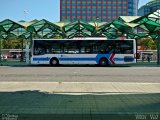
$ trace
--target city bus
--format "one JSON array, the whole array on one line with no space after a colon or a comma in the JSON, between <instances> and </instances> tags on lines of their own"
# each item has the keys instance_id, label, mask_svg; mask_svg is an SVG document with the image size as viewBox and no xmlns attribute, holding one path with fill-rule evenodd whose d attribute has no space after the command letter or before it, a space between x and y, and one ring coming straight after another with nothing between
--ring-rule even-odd
<instances>
[{"instance_id":1,"label":"city bus","mask_svg":"<svg viewBox=\"0 0 160 120\"><path fill-rule=\"evenodd\" d=\"M116 64L122 64L135 63L136 61L136 43L134 39L127 39L123 40L113 39L109 40L105 38L75 38L73 39L33 39L32 50L31 64L48 64L54 66L62 64L97 64L101 66L104 66Z\"/></svg>"}]
</instances>

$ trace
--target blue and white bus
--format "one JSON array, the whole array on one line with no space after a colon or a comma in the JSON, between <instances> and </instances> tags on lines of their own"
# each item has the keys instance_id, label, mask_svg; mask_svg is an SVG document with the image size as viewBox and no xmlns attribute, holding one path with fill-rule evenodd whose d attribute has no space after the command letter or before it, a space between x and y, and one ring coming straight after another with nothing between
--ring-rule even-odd
<instances>
[{"instance_id":1,"label":"blue and white bus","mask_svg":"<svg viewBox=\"0 0 160 120\"><path fill-rule=\"evenodd\" d=\"M67 64L98 64L102 66L105 66L115 64L119 64L136 63L136 43L134 39L118 40L112 40L114 39L109 40L105 38L77 38L75 39L34 39L33 42L32 53L31 64L48 64L52 65Z\"/></svg>"}]
</instances>

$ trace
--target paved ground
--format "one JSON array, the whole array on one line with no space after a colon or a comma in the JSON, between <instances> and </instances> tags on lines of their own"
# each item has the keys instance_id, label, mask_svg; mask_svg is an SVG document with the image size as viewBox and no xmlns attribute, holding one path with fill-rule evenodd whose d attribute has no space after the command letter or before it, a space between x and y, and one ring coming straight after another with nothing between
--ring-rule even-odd
<instances>
[{"instance_id":1,"label":"paved ground","mask_svg":"<svg viewBox=\"0 0 160 120\"><path fill-rule=\"evenodd\" d=\"M91 67L25 67L12 67L0 66L0 119L6 120L8 118L13 118L29 120L33 119L40 120L48 119L53 120L53 119L62 120L107 120L105 119L114 120L129 120L138 120L144 117L149 120L154 116L156 120L160 120L160 71L159 67Z\"/></svg>"},{"instance_id":2,"label":"paved ground","mask_svg":"<svg viewBox=\"0 0 160 120\"><path fill-rule=\"evenodd\" d=\"M137 120L137 116L140 115L139 116L143 115L147 116L147 120L151 120L150 115L158 115L158 119L155 120L159 120L160 110L160 94L158 93L153 93L147 94L143 93L139 94L140 93L126 94L105 94L97 93L77 95L73 94L57 94L59 93L52 94L36 91L21 91L19 92L1 92L0 95L1 100L0 101L0 114L2 114L2 119L5 114L15 115L16 117L18 114L18 120L21 118L22 119L29 120L26 118L31 118L34 120L45 120L47 119L58 120L94 120Z\"/></svg>"},{"instance_id":3,"label":"paved ground","mask_svg":"<svg viewBox=\"0 0 160 120\"><path fill-rule=\"evenodd\" d=\"M110 82L71 82L1 82L0 85L0 91L2 92L6 92L11 91L9 92L24 91L37 91L51 93L73 93L77 94L92 93L110 93L114 94L125 93L147 93L159 93L160 91L160 83L134 83Z\"/></svg>"},{"instance_id":4,"label":"paved ground","mask_svg":"<svg viewBox=\"0 0 160 120\"><path fill-rule=\"evenodd\" d=\"M11 67L1 66L0 69L0 81L7 82L11 81L18 82L127 82L154 83L160 83L160 68L158 67Z\"/></svg>"}]
</instances>

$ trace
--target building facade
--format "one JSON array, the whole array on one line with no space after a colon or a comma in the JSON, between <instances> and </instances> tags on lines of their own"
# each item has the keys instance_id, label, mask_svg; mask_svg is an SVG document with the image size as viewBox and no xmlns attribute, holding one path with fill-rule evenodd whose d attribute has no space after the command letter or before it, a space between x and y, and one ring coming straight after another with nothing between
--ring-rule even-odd
<instances>
[{"instance_id":1,"label":"building facade","mask_svg":"<svg viewBox=\"0 0 160 120\"><path fill-rule=\"evenodd\" d=\"M160 0L154 0L150 2L143 6L139 8L138 13L139 16L143 16L151 12L153 12L157 10L158 9L160 9Z\"/></svg>"},{"instance_id":2,"label":"building facade","mask_svg":"<svg viewBox=\"0 0 160 120\"><path fill-rule=\"evenodd\" d=\"M72 22L78 20L82 20L87 22L95 20L98 18L100 22L109 22L119 17L120 16L136 16L138 11L138 1L140 0L60 0L60 19L61 21L66 20L68 20Z\"/></svg>"}]
</instances>

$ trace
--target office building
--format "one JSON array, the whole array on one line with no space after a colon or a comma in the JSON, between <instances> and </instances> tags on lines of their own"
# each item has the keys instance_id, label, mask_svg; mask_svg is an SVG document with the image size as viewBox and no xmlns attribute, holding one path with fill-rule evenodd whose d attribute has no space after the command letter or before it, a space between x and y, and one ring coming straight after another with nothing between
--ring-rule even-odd
<instances>
[{"instance_id":1,"label":"office building","mask_svg":"<svg viewBox=\"0 0 160 120\"><path fill-rule=\"evenodd\" d=\"M136 16L138 11L138 1L140 0L60 0L60 19L61 21L66 20L68 20L72 22L78 20L82 20L86 22L92 21L97 19L97 18L102 22L109 22L119 17L120 16Z\"/></svg>"},{"instance_id":2,"label":"office building","mask_svg":"<svg viewBox=\"0 0 160 120\"><path fill-rule=\"evenodd\" d=\"M154 0L150 2L143 6L139 8L138 13L139 16L143 16L151 12L153 12L157 10L158 9L160 9L160 0Z\"/></svg>"}]
</instances>

